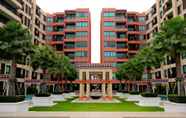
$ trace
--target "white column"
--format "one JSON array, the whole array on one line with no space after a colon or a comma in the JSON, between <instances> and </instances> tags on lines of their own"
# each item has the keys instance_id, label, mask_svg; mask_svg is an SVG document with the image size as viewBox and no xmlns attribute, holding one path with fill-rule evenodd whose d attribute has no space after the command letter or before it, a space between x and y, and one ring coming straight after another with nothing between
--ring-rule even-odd
<instances>
[{"instance_id":1,"label":"white column","mask_svg":"<svg viewBox=\"0 0 186 118\"><path fill-rule=\"evenodd\" d=\"M79 97L85 96L84 95L84 84L80 83L79 93ZM82 80L82 71L79 71L79 80Z\"/></svg>"},{"instance_id":2,"label":"white column","mask_svg":"<svg viewBox=\"0 0 186 118\"><path fill-rule=\"evenodd\" d=\"M90 97L90 83L87 83L86 86L86 96L89 97ZM87 71L86 74L86 80L89 80L90 79L89 75L89 71Z\"/></svg>"},{"instance_id":3,"label":"white column","mask_svg":"<svg viewBox=\"0 0 186 118\"><path fill-rule=\"evenodd\" d=\"M112 83L108 84L108 93L111 98L112 96ZM109 80L112 80L112 71L109 71Z\"/></svg>"},{"instance_id":4,"label":"white column","mask_svg":"<svg viewBox=\"0 0 186 118\"><path fill-rule=\"evenodd\" d=\"M106 89L105 91L106 87L106 84L104 83L102 83L102 96L105 97L106 95ZM105 76L105 72L103 70L102 75L103 73L103 78L101 79L105 80L106 79Z\"/></svg>"},{"instance_id":5,"label":"white column","mask_svg":"<svg viewBox=\"0 0 186 118\"><path fill-rule=\"evenodd\" d=\"M169 83L167 83L166 86L166 95L168 95L169 89Z\"/></svg>"}]
</instances>

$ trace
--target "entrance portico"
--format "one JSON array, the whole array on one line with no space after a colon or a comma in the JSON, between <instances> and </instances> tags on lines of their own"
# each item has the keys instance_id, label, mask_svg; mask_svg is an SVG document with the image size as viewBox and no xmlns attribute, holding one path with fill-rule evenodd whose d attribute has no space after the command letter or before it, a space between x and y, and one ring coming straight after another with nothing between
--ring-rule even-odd
<instances>
[{"instance_id":1,"label":"entrance portico","mask_svg":"<svg viewBox=\"0 0 186 118\"><path fill-rule=\"evenodd\" d=\"M112 99L112 65L110 64L78 64L77 67L79 75L79 96L80 100L86 100L93 96L99 96L103 98L103 99L110 100Z\"/></svg>"}]
</instances>

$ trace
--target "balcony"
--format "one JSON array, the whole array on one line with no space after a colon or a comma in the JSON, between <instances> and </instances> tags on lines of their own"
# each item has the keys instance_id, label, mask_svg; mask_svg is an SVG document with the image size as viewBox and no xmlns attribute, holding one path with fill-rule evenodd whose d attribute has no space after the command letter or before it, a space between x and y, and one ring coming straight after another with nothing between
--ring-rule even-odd
<instances>
[{"instance_id":1,"label":"balcony","mask_svg":"<svg viewBox=\"0 0 186 118\"><path fill-rule=\"evenodd\" d=\"M116 55L117 59L124 59L128 58L128 57L127 53L123 52L117 52Z\"/></svg>"},{"instance_id":2,"label":"balcony","mask_svg":"<svg viewBox=\"0 0 186 118\"><path fill-rule=\"evenodd\" d=\"M63 32L64 31L64 27L62 26L57 26L53 28L53 31L56 32Z\"/></svg>"},{"instance_id":3,"label":"balcony","mask_svg":"<svg viewBox=\"0 0 186 118\"><path fill-rule=\"evenodd\" d=\"M128 48L127 43L123 42L117 42L117 47L116 45L117 49L119 49Z\"/></svg>"},{"instance_id":4,"label":"balcony","mask_svg":"<svg viewBox=\"0 0 186 118\"><path fill-rule=\"evenodd\" d=\"M74 49L75 47L75 43L73 42L66 42L64 48L67 49Z\"/></svg>"},{"instance_id":5,"label":"balcony","mask_svg":"<svg viewBox=\"0 0 186 118\"><path fill-rule=\"evenodd\" d=\"M64 36L62 35L54 35L53 37L53 41L63 41L64 40Z\"/></svg>"},{"instance_id":6,"label":"balcony","mask_svg":"<svg viewBox=\"0 0 186 118\"><path fill-rule=\"evenodd\" d=\"M17 6L9 3L7 0L1 0L0 3L0 11L3 11L3 13L0 13L1 15L7 17L9 19L14 19L18 21L20 21L20 18L18 17ZM7 14L2 14L5 13Z\"/></svg>"},{"instance_id":7,"label":"balcony","mask_svg":"<svg viewBox=\"0 0 186 118\"><path fill-rule=\"evenodd\" d=\"M65 33L65 39L72 39L76 38L76 34L73 32L68 32L70 33Z\"/></svg>"},{"instance_id":8,"label":"balcony","mask_svg":"<svg viewBox=\"0 0 186 118\"><path fill-rule=\"evenodd\" d=\"M65 52L66 57L67 56L71 59L75 59L75 53L73 52Z\"/></svg>"}]
</instances>

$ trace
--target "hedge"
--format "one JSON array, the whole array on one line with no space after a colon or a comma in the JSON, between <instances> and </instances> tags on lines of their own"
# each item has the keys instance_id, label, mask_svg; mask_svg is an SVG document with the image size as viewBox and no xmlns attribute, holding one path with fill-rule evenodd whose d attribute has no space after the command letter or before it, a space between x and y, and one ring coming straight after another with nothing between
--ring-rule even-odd
<instances>
[{"instance_id":1,"label":"hedge","mask_svg":"<svg viewBox=\"0 0 186 118\"><path fill-rule=\"evenodd\" d=\"M128 92L132 95L139 95L141 93L137 91L130 91L132 92Z\"/></svg>"},{"instance_id":2,"label":"hedge","mask_svg":"<svg viewBox=\"0 0 186 118\"><path fill-rule=\"evenodd\" d=\"M141 93L141 96L146 97L157 97L158 95L154 93Z\"/></svg>"},{"instance_id":3,"label":"hedge","mask_svg":"<svg viewBox=\"0 0 186 118\"><path fill-rule=\"evenodd\" d=\"M49 97L50 95L50 93L39 93L34 95L37 97Z\"/></svg>"},{"instance_id":4,"label":"hedge","mask_svg":"<svg viewBox=\"0 0 186 118\"><path fill-rule=\"evenodd\" d=\"M25 100L25 96L0 96L0 103L9 103L20 102Z\"/></svg>"},{"instance_id":5,"label":"hedge","mask_svg":"<svg viewBox=\"0 0 186 118\"><path fill-rule=\"evenodd\" d=\"M61 92L54 92L51 94L54 94L59 95L63 93Z\"/></svg>"},{"instance_id":6,"label":"hedge","mask_svg":"<svg viewBox=\"0 0 186 118\"><path fill-rule=\"evenodd\" d=\"M169 101L177 103L186 103L186 96L181 96L173 95L169 95L168 98Z\"/></svg>"}]
</instances>

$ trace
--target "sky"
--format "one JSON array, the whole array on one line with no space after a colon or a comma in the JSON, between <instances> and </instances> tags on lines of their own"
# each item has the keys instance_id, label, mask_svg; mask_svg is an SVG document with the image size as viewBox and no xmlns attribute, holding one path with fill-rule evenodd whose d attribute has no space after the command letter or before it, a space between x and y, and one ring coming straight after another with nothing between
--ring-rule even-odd
<instances>
[{"instance_id":1,"label":"sky","mask_svg":"<svg viewBox=\"0 0 186 118\"><path fill-rule=\"evenodd\" d=\"M46 12L50 13L57 12L61 12L65 10L71 9L82 8L89 8L91 13L91 49L92 49L91 53L91 57L92 63L99 63L100 61L100 17L102 8L110 8L123 9L127 9L127 11L131 11L144 12L148 10L155 2L155 0L36 0L38 5Z\"/></svg>"}]
</instances>

